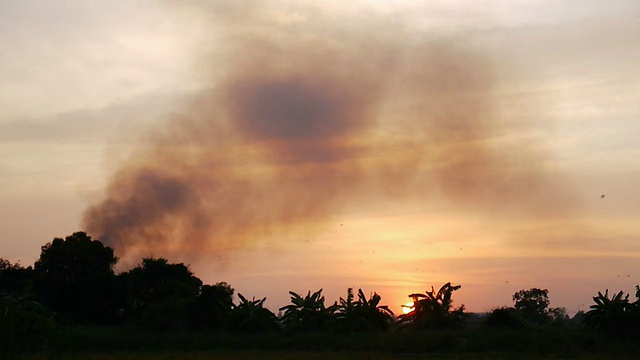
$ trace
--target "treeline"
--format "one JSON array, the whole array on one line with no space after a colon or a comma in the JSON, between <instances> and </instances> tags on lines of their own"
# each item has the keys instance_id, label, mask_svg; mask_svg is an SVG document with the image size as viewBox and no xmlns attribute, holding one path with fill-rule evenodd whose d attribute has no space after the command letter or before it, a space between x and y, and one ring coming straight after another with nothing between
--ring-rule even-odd
<instances>
[{"instance_id":1,"label":"treeline","mask_svg":"<svg viewBox=\"0 0 640 360\"><path fill-rule=\"evenodd\" d=\"M544 289L522 290L513 295L514 306L495 309L481 318L466 312L464 306L454 307L452 295L461 286L448 283L438 289L408 295L413 299L413 305L408 313L396 316L387 306L382 305L380 296L375 293L368 296L361 290L348 289L345 297L332 304L326 304L321 290L300 295L290 291L291 303L281 308L278 316L264 306L265 299L249 299L238 293L239 302L234 302L234 290L228 283L204 284L183 263L175 264L160 258L144 258L137 267L117 275L113 270L118 260L111 248L80 231L63 239L57 238L42 247L40 256L33 266L25 267L0 259L0 332L4 345L19 348L37 347L45 341L53 326L78 325L127 326L162 332L195 331L217 331L254 333L277 332L336 332L340 333L379 332L400 329L438 329L462 327L471 322L484 326L516 330L554 324L568 324L569 318L563 308L549 308L548 291ZM636 301L632 303L622 291L609 298L608 292L597 294L589 312L578 314L573 320L604 331L614 336L625 337L640 334L640 288L637 287Z\"/></svg>"}]
</instances>

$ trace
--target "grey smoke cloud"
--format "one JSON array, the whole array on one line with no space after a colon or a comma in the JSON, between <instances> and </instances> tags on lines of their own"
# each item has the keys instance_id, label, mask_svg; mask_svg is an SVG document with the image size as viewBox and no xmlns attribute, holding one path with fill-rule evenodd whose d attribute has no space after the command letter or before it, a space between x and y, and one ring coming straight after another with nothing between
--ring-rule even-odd
<instances>
[{"instance_id":1,"label":"grey smoke cloud","mask_svg":"<svg viewBox=\"0 0 640 360\"><path fill-rule=\"evenodd\" d=\"M527 130L529 125L512 123L501 117L493 98L499 63L471 42L429 36L423 32L413 32L391 19L360 19L347 25L308 6L289 11L242 1L237 5L202 7L202 11L211 13L211 30L216 34L212 54L199 59L198 69L211 78L211 87L202 93L180 114L169 119L149 136L111 178L103 200L88 207L84 219L86 230L115 248L120 256L135 262L140 256L178 254L189 258L242 249L256 242L312 233L349 205L373 201L378 203L429 202L439 197L462 208L531 214L560 211L570 208L572 201L561 181L549 181L550 171L543 166L545 156L527 142L510 140L508 134ZM305 21L290 21L292 13Z\"/></svg>"}]
</instances>

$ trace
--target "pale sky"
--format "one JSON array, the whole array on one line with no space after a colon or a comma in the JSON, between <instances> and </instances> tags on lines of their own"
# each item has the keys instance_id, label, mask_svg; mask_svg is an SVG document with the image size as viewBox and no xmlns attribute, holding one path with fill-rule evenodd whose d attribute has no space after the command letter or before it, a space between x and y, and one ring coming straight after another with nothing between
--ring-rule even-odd
<instances>
[{"instance_id":1,"label":"pale sky","mask_svg":"<svg viewBox=\"0 0 640 360\"><path fill-rule=\"evenodd\" d=\"M200 117L203 93L224 91L230 73L256 62L245 46L263 42L302 55L301 66L311 62L297 43L325 37L332 41L331 50L354 44L367 49L407 49L387 57L395 66L384 83L386 95L375 115L378 126L357 141L385 141L390 144L357 164L404 164L413 153L407 143L416 139L426 148L419 171L398 186L430 187L420 176L429 176L437 161L457 156L443 141L435 149L402 129L415 128L423 112L440 111L457 117L460 99L490 104L490 117L500 119L497 126L479 134L500 152L525 143L525 155L498 154L509 171L535 165L549 194L501 195L491 191L450 193L445 183L438 191L409 196L405 191L392 189L387 192L359 190L315 224L294 226L226 252L213 245L199 250L200 254L164 246L152 254L187 263L206 284L225 280L246 297L265 297L272 310L288 303L288 291L305 292L323 287L330 302L345 294L348 286L382 294L383 302L398 311L409 294L451 282L462 285L453 300L474 312L512 304L511 295L521 289L537 287L550 289L551 306L564 306L571 312L588 308L592 296L603 289L631 291L640 281L640 191L640 65L640 4L636 1L356 1L347 6L336 1L256 2L192 1L179 6L163 1L0 1L0 257L31 266L44 243L82 229L84 211L102 198L110 177L155 134L181 125L181 116ZM438 73L450 59L466 64L483 61L481 80ZM411 96L411 78L453 87L455 103L442 105L450 98L421 89L418 96ZM336 50L338 63L366 59L354 69L367 68L366 57ZM420 63L443 55L433 48L451 51L438 66ZM240 160L228 154L220 157L221 167ZM261 168L256 156L243 154L242 160ZM452 155L431 157L443 148ZM563 197L562 209L556 209L556 196ZM277 69L280 57L266 60ZM471 96L464 95L469 80ZM485 110L485 105L468 111Z\"/></svg>"}]
</instances>

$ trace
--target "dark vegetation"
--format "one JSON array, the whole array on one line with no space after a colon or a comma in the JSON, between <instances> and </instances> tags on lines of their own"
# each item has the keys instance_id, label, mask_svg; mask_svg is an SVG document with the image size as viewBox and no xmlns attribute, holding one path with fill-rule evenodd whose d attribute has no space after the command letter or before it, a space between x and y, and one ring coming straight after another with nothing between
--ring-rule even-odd
<instances>
[{"instance_id":1,"label":"dark vegetation","mask_svg":"<svg viewBox=\"0 0 640 360\"><path fill-rule=\"evenodd\" d=\"M204 284L183 264L173 264L164 259L146 258L135 268L117 275L113 270L117 260L112 249L82 232L43 245L40 257L31 268L0 259L0 358L10 358L28 354L43 354L49 357L96 353L208 351L239 350L274 351L358 351L397 354L427 353L444 354L559 354L563 356L581 356L585 354L633 354L640 350L640 287L636 287L635 302L622 292L609 297L608 291L593 298L594 304L587 313L580 312L570 320L564 308L549 308L548 290L535 288L519 291L513 295L514 306L497 308L486 314L472 314L465 311L464 305L453 307L453 293L461 287L448 283L439 288L409 295L414 304L409 313L396 316L387 306L381 305L381 297L375 293L368 296L361 290L348 289L345 297L330 305L325 304L322 289L302 295L290 291L291 303L281 308L278 316L264 306L265 299L249 299L238 293L239 302L234 302L234 290L228 283Z\"/></svg>"}]
</instances>

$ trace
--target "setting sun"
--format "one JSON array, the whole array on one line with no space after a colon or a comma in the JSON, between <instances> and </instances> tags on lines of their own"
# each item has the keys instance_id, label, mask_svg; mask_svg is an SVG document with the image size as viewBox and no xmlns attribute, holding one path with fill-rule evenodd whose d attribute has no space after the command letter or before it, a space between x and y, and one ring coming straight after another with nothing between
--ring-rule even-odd
<instances>
[{"instance_id":1,"label":"setting sun","mask_svg":"<svg viewBox=\"0 0 640 360\"><path fill-rule=\"evenodd\" d=\"M414 309L414 303L415 302L411 301L409 302L408 302L404 305L402 305L402 310L404 314L407 314L413 311Z\"/></svg>"}]
</instances>

